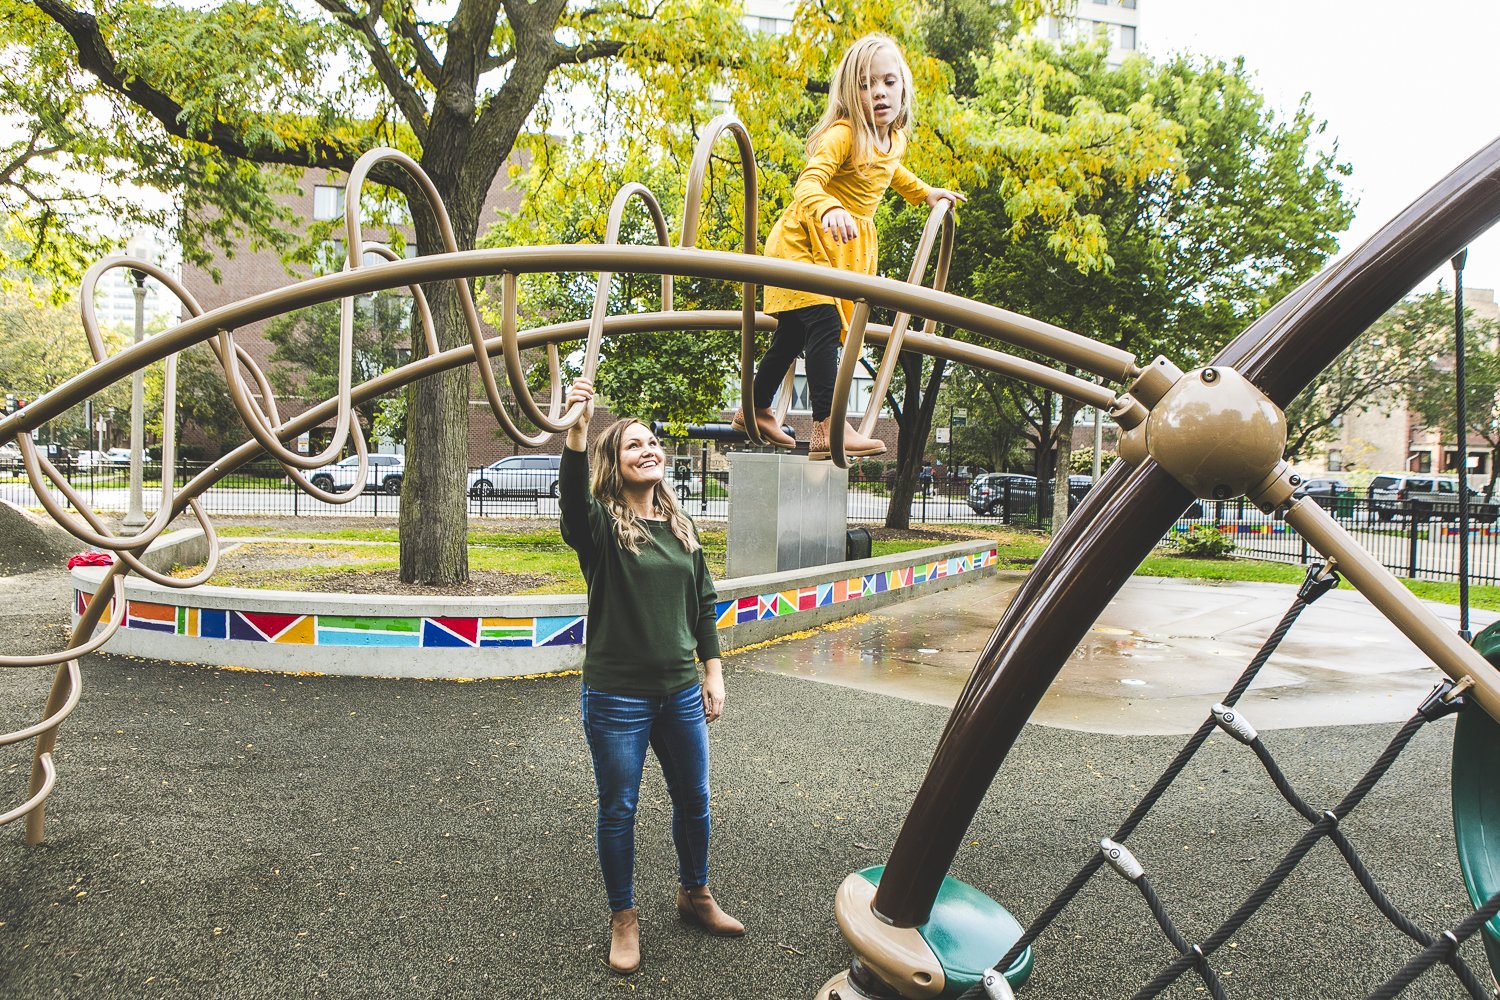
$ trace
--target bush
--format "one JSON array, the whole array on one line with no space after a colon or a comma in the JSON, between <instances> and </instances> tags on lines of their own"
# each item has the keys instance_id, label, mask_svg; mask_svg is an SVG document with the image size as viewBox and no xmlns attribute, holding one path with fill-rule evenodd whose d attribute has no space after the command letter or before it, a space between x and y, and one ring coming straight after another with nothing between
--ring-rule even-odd
<instances>
[{"instance_id":1,"label":"bush","mask_svg":"<svg viewBox=\"0 0 1500 1000\"><path fill-rule=\"evenodd\" d=\"M872 483L878 483L882 481L885 471L885 462L877 459L866 459L855 463L851 470L851 479Z\"/></svg>"},{"instance_id":2,"label":"bush","mask_svg":"<svg viewBox=\"0 0 1500 1000\"><path fill-rule=\"evenodd\" d=\"M1235 548L1235 543L1232 537L1214 525L1194 525L1185 531L1178 529L1173 532L1173 542L1184 556L1191 558L1212 559L1227 558Z\"/></svg>"}]
</instances>

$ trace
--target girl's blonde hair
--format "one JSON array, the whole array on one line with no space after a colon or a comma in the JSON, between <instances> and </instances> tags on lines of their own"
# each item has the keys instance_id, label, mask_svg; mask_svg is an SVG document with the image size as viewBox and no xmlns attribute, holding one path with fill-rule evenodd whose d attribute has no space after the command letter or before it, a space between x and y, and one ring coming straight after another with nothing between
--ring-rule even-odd
<instances>
[{"instance_id":1,"label":"girl's blonde hair","mask_svg":"<svg viewBox=\"0 0 1500 1000\"><path fill-rule=\"evenodd\" d=\"M631 418L623 418L610 425L594 443L591 459L591 492L613 518L617 542L622 549L638 555L641 544L651 544L651 532L626 501L619 457L624 432L632 425L648 426L641 421ZM701 548L692 523L678 505L674 494L665 477L654 486L652 499L657 509L666 515L672 532L689 553Z\"/></svg>"},{"instance_id":2,"label":"girl's blonde hair","mask_svg":"<svg viewBox=\"0 0 1500 1000\"><path fill-rule=\"evenodd\" d=\"M895 131L907 131L914 121L912 109L912 73L899 46L893 38L883 33L869 33L855 41L843 55L830 81L828 104L822 117L810 134L807 143L807 157L815 155L824 135L838 122L847 122L852 132L850 160L858 170L863 170L872 158L876 142L875 124L860 101L860 84L868 79L874 58L881 50L888 49L896 56L903 85L901 106L891 127Z\"/></svg>"}]
</instances>

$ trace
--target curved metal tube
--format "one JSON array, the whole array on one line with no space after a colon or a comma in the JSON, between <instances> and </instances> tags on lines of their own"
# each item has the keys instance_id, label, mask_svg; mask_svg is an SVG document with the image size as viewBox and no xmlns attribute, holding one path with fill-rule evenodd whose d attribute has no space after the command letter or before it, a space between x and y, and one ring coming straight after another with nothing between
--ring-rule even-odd
<instances>
[{"instance_id":1,"label":"curved metal tube","mask_svg":"<svg viewBox=\"0 0 1500 1000\"><path fill-rule=\"evenodd\" d=\"M515 274L507 273L502 276L503 321L501 330L506 367L512 389L521 407L537 426L550 433L564 432L577 423L584 410L583 404L573 404L559 420L563 397L560 366L555 344L548 344L548 357L551 380L550 409L548 413L541 412L529 390L517 340L518 308ZM638 199L645 205L654 223L659 246L667 246L669 241L666 219L655 196L643 184L631 183L622 187L610 206L604 245L618 245L624 213L631 200ZM582 375L591 380L596 377L613 271L600 271L585 344ZM670 275L662 275L662 311L672 311L672 281ZM492 392L493 378L488 372L488 361L482 361L479 366L488 392ZM482 335L476 332L476 354L484 351Z\"/></svg>"},{"instance_id":2,"label":"curved metal tube","mask_svg":"<svg viewBox=\"0 0 1500 1000\"><path fill-rule=\"evenodd\" d=\"M862 300L855 304L836 379L829 422L830 459L838 468L847 468L844 440L848 406L856 369L859 365L869 316L868 303ZM954 230L951 201L943 199L930 211L907 280L910 284L921 285L937 235L941 232L942 241L933 289L944 291L953 250ZM901 311L894 319L888 343L874 382L870 399L862 418L860 433L869 436L879 415L880 403L891 383L911 314ZM924 332L931 321L924 321Z\"/></svg>"},{"instance_id":3,"label":"curved metal tube","mask_svg":"<svg viewBox=\"0 0 1500 1000\"><path fill-rule=\"evenodd\" d=\"M102 647L123 626L128 610L125 593L124 576L120 574L113 577L113 593L111 597L104 597L105 587L101 586L90 600L90 605L96 600L101 602L101 614L96 617L102 617L102 607L114 601L114 611L104 630L77 645L52 653L27 656L0 656L0 668L52 666L69 661L74 661ZM46 727L46 720L31 729L0 735L0 747L27 739ZM82 638L75 632L70 641L77 642Z\"/></svg>"},{"instance_id":4,"label":"curved metal tube","mask_svg":"<svg viewBox=\"0 0 1500 1000\"><path fill-rule=\"evenodd\" d=\"M679 248L696 247L702 199L713 148L719 137L727 130L735 140L744 181L742 253L751 256L758 254L758 176L753 146L747 129L735 115L726 112L711 120L699 141L689 170ZM741 336L741 404L746 415L745 432L752 445L763 446L767 443L761 435L754 419L753 380L757 353L755 348L756 282L747 277L742 283ZM789 407L793 377L789 371L776 412L777 424L782 423Z\"/></svg>"},{"instance_id":5,"label":"curved metal tube","mask_svg":"<svg viewBox=\"0 0 1500 1000\"><path fill-rule=\"evenodd\" d=\"M27 842L41 841L45 800L57 781L52 753L59 725L77 705L81 687L77 658L104 645L129 616L123 579L131 571L166 586L190 588L211 577L218 559L217 535L196 498L217 480L262 451L274 456L298 488L326 502L345 503L361 494L369 457L354 405L428 375L477 360L492 410L509 436L532 445L577 421L581 407L559 417L561 386L557 342L587 335L586 373L594 375L603 335L666 329L741 328L741 397L751 406L755 332L772 324L754 309L755 285L765 276L782 284L860 299L859 346L865 338L870 301L890 306L900 314L893 328L870 328L869 336L899 353L911 312L1033 347L1051 343L1065 358L1088 357L1098 366L1126 377L1136 371L1133 357L1026 318L937 293L890 287L895 283L758 257L756 253L757 203L755 160L747 129L730 114L712 121L696 150L686 194L680 247L669 248L665 218L650 191L639 185L626 186L612 204L606 246L458 252L445 208L429 178L411 158L393 149L372 150L351 171L345 209L347 256L340 271L206 313L179 282L149 262L115 258L99 263L85 277L84 326L97 364L17 413L0 419L0 440L20 436L26 469L34 486L48 478L80 512L75 520L43 489L36 490L47 510L79 539L116 551L118 560L76 623L66 650L30 657L0 658L0 666L37 666L61 663L41 722L0 738L0 746L36 737L30 798L0 818L0 824L27 815ZM129 538L115 536L24 433L103 387L163 358L166 364L162 502L145 531ZM232 336L240 325L337 298L341 300L337 391L333 399L283 422L269 378ZM176 352L207 340L224 372L230 396L252 439L175 492ZM385 245L364 240L359 215L360 192L374 164L392 161L417 179L437 220L445 254L410 261ZM352 384L353 296L397 285L408 286L419 311L427 356L357 387ZM117 266L150 273L177 296L190 317L172 330L107 357L91 298L99 276ZM713 144L726 130L735 136L745 177L744 251L728 254L693 249ZM524 334L517 330L516 275L542 270L600 271L595 307L587 324L560 324ZM184 581L153 571L136 556L184 509L191 509L210 540L206 569ZM1036 379L1090 401L1115 398L1092 383L983 348L912 334L916 348ZM678 274L742 281L742 306L735 324L725 312L675 312L671 279ZM662 276L663 312L644 316L606 317L611 271L654 271ZM441 352L421 282L454 280L471 340L468 347ZM484 339L467 279L485 274L501 275L504 313L500 338ZM336 495L313 486L304 473L341 453L350 438L361 468L353 490ZM543 414L527 390L519 350L545 344L553 381L551 411ZM623 211L631 198L641 197L654 219L659 247L618 247ZM550 431L534 437L521 433L503 407L489 358L502 353L521 408ZM911 275L920 282L939 220L947 219L936 284L941 289L951 251L951 217L941 210L930 217ZM330 418L337 424L333 442L316 456L294 453L281 442ZM116 611L99 635L93 634L110 599ZM377 268L364 265L365 252L385 259ZM791 399L784 391L780 418Z\"/></svg>"},{"instance_id":6,"label":"curved metal tube","mask_svg":"<svg viewBox=\"0 0 1500 1000\"><path fill-rule=\"evenodd\" d=\"M1053 540L998 623L954 709L890 856L873 904L881 915L899 927L913 927L925 922L942 881L998 769L1032 711L1091 624L1191 499L1186 489L1150 459L1134 470L1116 463ZM1299 288L1217 355L1212 364L1234 367L1253 380L1278 406L1285 406L1372 321L1500 217L1500 144L1498 140L1466 162L1350 255Z\"/></svg>"}]
</instances>

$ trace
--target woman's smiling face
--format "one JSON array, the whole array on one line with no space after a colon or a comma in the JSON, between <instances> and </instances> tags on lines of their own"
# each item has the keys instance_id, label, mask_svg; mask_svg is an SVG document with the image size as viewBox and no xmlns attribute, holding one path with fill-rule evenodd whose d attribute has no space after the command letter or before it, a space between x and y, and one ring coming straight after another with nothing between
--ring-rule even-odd
<instances>
[{"instance_id":1,"label":"woman's smiling face","mask_svg":"<svg viewBox=\"0 0 1500 1000\"><path fill-rule=\"evenodd\" d=\"M627 427L622 434L619 455L619 468L621 479L627 488L650 487L663 480L665 473L665 455L660 443L644 424L634 423Z\"/></svg>"}]
</instances>

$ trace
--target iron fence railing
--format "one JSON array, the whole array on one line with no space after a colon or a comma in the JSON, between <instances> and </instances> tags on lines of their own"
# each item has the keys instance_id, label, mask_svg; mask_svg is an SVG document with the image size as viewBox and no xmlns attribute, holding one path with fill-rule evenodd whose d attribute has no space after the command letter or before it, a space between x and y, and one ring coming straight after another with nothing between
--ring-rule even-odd
<instances>
[{"instance_id":1,"label":"iron fence railing","mask_svg":"<svg viewBox=\"0 0 1500 1000\"><path fill-rule=\"evenodd\" d=\"M1434 580L1458 580L1458 528L1454 514L1385 501L1377 508L1365 497L1319 499L1360 543L1397 576ZM252 463L231 474L204 495L202 503L209 515L390 517L399 512L400 496L373 485L347 504L325 504L292 487L278 463ZM1236 556L1305 565L1317 557L1306 542L1276 514L1266 515L1244 499L1193 504L1167 536L1213 527L1232 540ZM1049 519L1040 516L1034 489L1005 487L983 500L970 501L968 482L926 483L911 500L910 521L917 524L974 523L1047 528ZM674 468L670 480L688 514L705 521L727 521L731 494L727 472L708 471L696 463L690 469ZM97 511L121 513L128 507L128 468L112 464L92 469L64 468L72 484ZM530 494L469 495L468 512L475 517L556 517L556 501L544 485ZM1472 582L1500 584L1500 524L1476 519L1469 527L1469 569ZM889 517L890 489L886 483L851 482L848 494L848 517L851 522L882 523ZM24 506L37 505L31 486L19 474L0 469L0 498ZM144 467L144 512L154 511L160 499L159 464ZM204 469L202 464L179 465L177 481L181 486ZM1043 494L1042 512L1050 508L1050 496ZM54 488L55 499L66 501Z\"/></svg>"}]
</instances>

